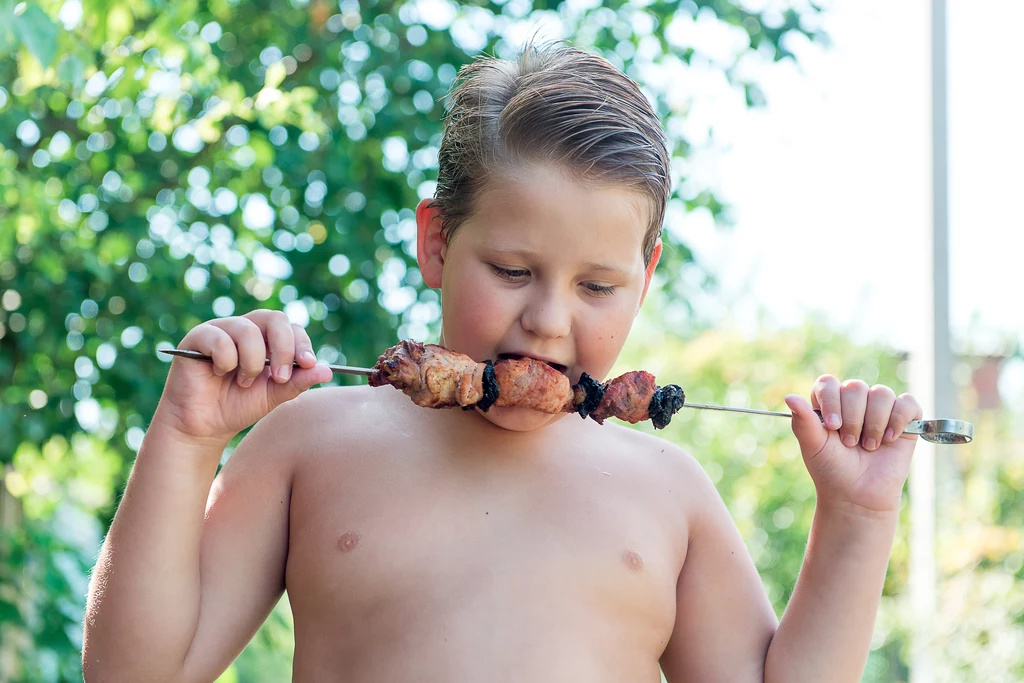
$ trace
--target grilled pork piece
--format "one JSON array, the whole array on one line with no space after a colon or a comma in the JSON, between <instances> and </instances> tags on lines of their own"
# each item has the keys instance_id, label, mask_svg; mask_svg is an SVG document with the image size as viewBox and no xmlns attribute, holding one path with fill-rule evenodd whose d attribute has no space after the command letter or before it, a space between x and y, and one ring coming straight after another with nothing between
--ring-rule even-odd
<instances>
[{"instance_id":1,"label":"grilled pork piece","mask_svg":"<svg viewBox=\"0 0 1024 683\"><path fill-rule=\"evenodd\" d=\"M657 388L654 376L643 370L628 372L606 383L602 399L598 406L590 413L590 417L600 424L609 417L614 416L630 423L636 423L649 418L648 407Z\"/></svg>"},{"instance_id":2,"label":"grilled pork piece","mask_svg":"<svg viewBox=\"0 0 1024 683\"><path fill-rule=\"evenodd\" d=\"M374 368L377 372L369 377L370 386L390 384L401 390L417 404L423 407L440 408L460 406L465 407L477 404L484 397L483 382L485 364L477 362L467 356L436 345L403 340L380 356Z\"/></svg>"},{"instance_id":3,"label":"grilled pork piece","mask_svg":"<svg viewBox=\"0 0 1024 683\"><path fill-rule=\"evenodd\" d=\"M498 407L521 407L552 414L575 411L572 386L567 376L556 370L546 363L529 358L501 359L494 364L494 371L498 387L498 396L494 405Z\"/></svg>"}]
</instances>

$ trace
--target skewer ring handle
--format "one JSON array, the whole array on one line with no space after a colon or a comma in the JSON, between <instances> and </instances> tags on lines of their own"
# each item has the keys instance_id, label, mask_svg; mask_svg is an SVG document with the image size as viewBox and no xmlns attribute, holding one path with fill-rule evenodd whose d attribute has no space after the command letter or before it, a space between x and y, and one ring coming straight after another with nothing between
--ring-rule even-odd
<instances>
[{"instance_id":1,"label":"skewer ring handle","mask_svg":"<svg viewBox=\"0 0 1024 683\"><path fill-rule=\"evenodd\" d=\"M915 420L910 422L903 433L918 434L922 439L932 442L942 444L962 444L971 442L973 438L973 425L967 421L952 419L933 419L929 420Z\"/></svg>"}]
</instances>

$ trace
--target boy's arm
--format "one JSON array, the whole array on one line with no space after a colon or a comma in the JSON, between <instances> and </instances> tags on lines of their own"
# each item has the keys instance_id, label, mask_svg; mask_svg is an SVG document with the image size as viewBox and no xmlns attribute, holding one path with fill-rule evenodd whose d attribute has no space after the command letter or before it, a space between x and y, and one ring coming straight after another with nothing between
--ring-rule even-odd
<instances>
[{"instance_id":1,"label":"boy's arm","mask_svg":"<svg viewBox=\"0 0 1024 683\"><path fill-rule=\"evenodd\" d=\"M141 447L123 499L103 546L90 583L83 649L83 670L86 681L212 681L225 669L247 643L282 594L287 544L292 458L277 435L287 430L287 415L294 407L285 403L255 426L242 442L214 481L214 474L224 446L191 442L156 420Z\"/></svg>"},{"instance_id":2,"label":"boy's arm","mask_svg":"<svg viewBox=\"0 0 1024 683\"><path fill-rule=\"evenodd\" d=\"M695 522L677 589L677 616L674 632L660 662L668 681L797 683L805 681L860 681L865 663L896 525L896 514L865 518L863 514L817 505L802 570L780 626L776 629L776 620L755 568L728 513L709 482L703 482L701 499L708 508Z\"/></svg>"},{"instance_id":3,"label":"boy's arm","mask_svg":"<svg viewBox=\"0 0 1024 683\"><path fill-rule=\"evenodd\" d=\"M750 556L721 498L702 468L694 462L685 477L693 493L690 531L684 564L677 582L677 602L675 628L661 659L661 665L668 681L712 683L759 683L763 681L765 656L778 622Z\"/></svg>"},{"instance_id":4,"label":"boy's arm","mask_svg":"<svg viewBox=\"0 0 1024 683\"><path fill-rule=\"evenodd\" d=\"M180 345L211 356L211 363L179 359L172 362L164 390L91 579L84 626L83 673L88 682L142 681L179 683L214 680L250 638L282 592L287 543L289 495L301 408L286 404L314 384L330 379L330 369L317 364L307 334L278 311L258 310L245 315L208 321L191 329ZM266 417L242 442L216 482L213 478L224 447L242 430Z\"/></svg>"},{"instance_id":5,"label":"boy's arm","mask_svg":"<svg viewBox=\"0 0 1024 683\"><path fill-rule=\"evenodd\" d=\"M871 517L841 509L831 509L820 504L816 508L802 569L784 616L768 651L765 673L765 683L780 681L860 681L866 660L897 522L896 513Z\"/></svg>"},{"instance_id":6,"label":"boy's arm","mask_svg":"<svg viewBox=\"0 0 1024 683\"><path fill-rule=\"evenodd\" d=\"M895 532L903 486L908 475L917 436L902 434L909 421L921 418L921 407L911 394L897 395L883 384L870 387L858 379L841 383L832 375L821 375L812 388L811 404L794 394L785 398L793 413L792 427L816 490L817 504L803 566L790 603L768 652L765 681L831 681L838 683L861 681ZM821 418L813 411L820 408Z\"/></svg>"},{"instance_id":7,"label":"boy's arm","mask_svg":"<svg viewBox=\"0 0 1024 683\"><path fill-rule=\"evenodd\" d=\"M797 395L785 397L793 413L793 430L817 492L818 503L803 566L794 594L777 630L764 627L764 607L767 603L762 587L755 591L756 573L718 496L708 494L706 477L695 478L708 513L696 516L683 569L679 579L676 629L663 656L663 667L669 680L732 681L759 681L783 683L860 681L863 672L894 533L902 488L907 477L916 437L902 435L909 421L921 418L921 406L907 393L897 398L890 388L851 380L842 384L832 375L822 375L812 389L813 407ZM813 409L819 409L828 421L825 425Z\"/></svg>"}]
</instances>

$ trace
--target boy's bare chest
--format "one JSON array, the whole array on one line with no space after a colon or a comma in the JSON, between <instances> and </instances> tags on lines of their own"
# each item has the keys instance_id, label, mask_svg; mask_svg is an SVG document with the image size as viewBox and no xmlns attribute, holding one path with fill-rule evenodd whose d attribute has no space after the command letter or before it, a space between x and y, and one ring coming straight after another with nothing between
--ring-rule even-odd
<instances>
[{"instance_id":1,"label":"boy's bare chest","mask_svg":"<svg viewBox=\"0 0 1024 683\"><path fill-rule=\"evenodd\" d=\"M444 453L427 450L395 456L385 443L378 452L298 475L293 487L288 567L288 588L293 609L358 624L402 622L481 623L481 615L549 628L560 619L577 629L580 620L609 618L627 626L635 619L656 631L671 630L675 586L686 539L664 505L670 497L648 489L631 473L602 459L496 466L484 457L477 463L447 457Z\"/></svg>"}]
</instances>

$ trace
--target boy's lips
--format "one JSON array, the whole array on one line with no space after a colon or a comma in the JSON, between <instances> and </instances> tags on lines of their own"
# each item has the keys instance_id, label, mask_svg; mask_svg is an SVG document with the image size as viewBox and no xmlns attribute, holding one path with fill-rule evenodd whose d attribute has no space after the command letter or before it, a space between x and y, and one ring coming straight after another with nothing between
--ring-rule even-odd
<instances>
[{"instance_id":1,"label":"boy's lips","mask_svg":"<svg viewBox=\"0 0 1024 683\"><path fill-rule=\"evenodd\" d=\"M497 354L497 360L508 359L514 359L529 358L546 363L551 367L561 373L565 375L568 369L566 365L561 364L554 360L533 354L514 352L504 352Z\"/></svg>"}]
</instances>

